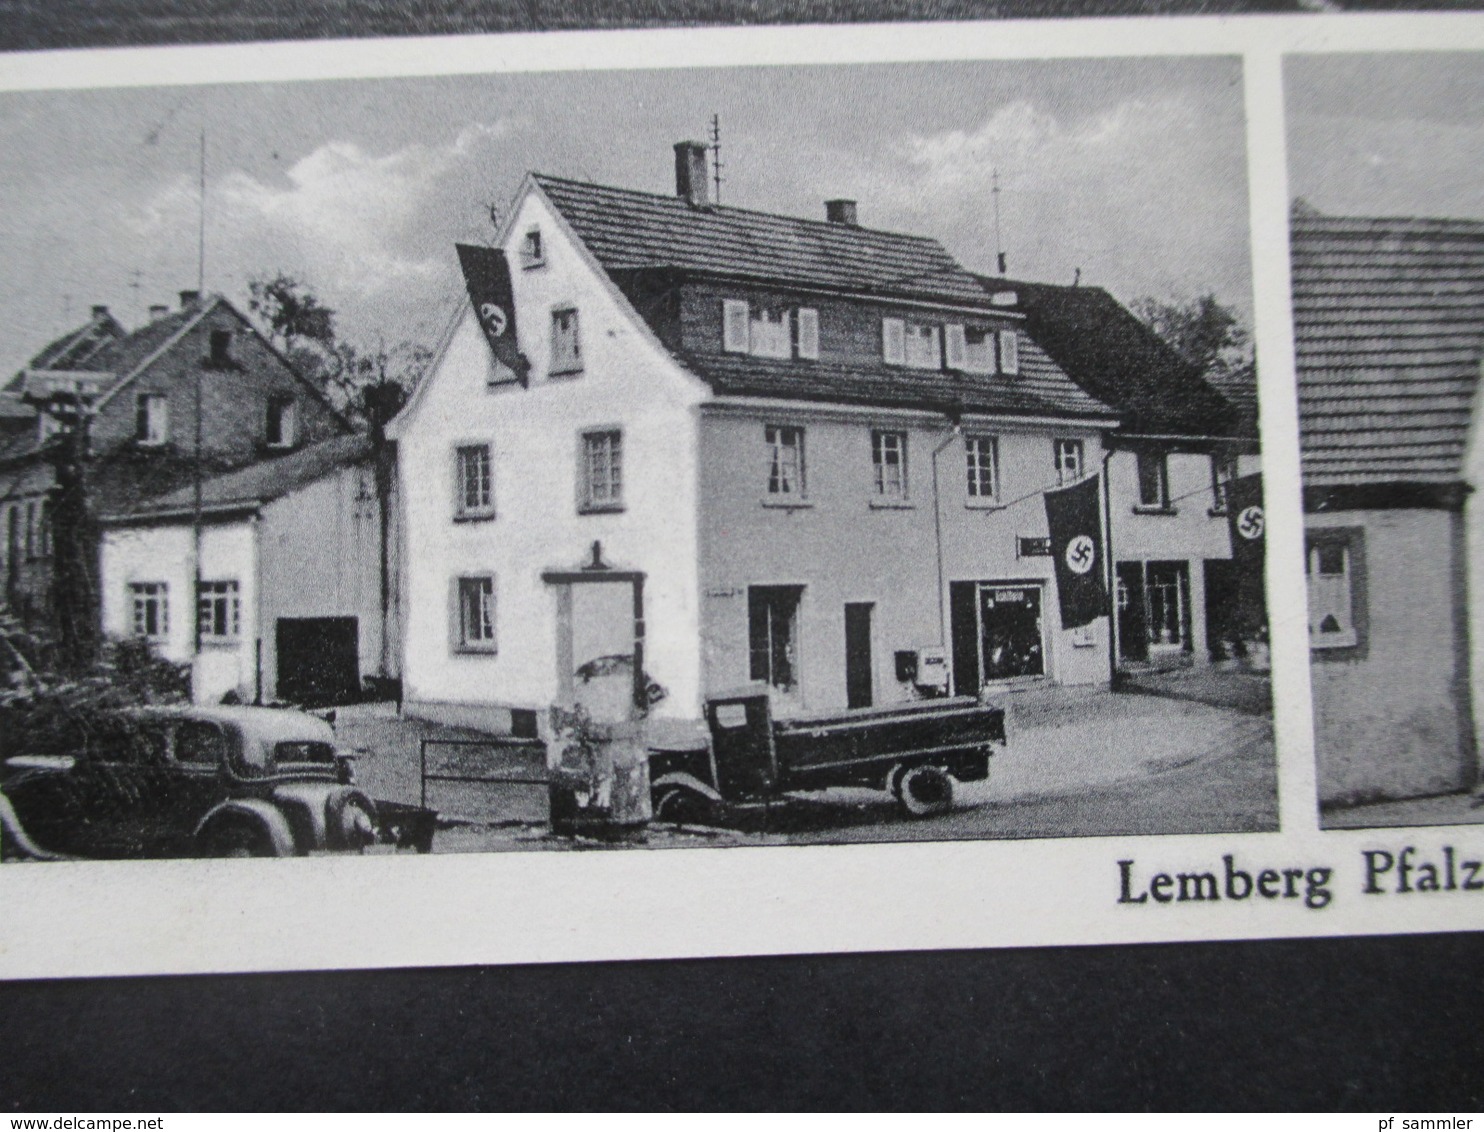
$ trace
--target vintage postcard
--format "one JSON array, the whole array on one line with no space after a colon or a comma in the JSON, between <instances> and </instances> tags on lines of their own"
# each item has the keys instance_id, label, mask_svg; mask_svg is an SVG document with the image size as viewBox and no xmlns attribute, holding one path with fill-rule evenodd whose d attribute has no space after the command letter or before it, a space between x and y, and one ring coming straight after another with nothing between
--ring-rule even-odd
<instances>
[{"instance_id":1,"label":"vintage postcard","mask_svg":"<svg viewBox=\"0 0 1484 1132\"><path fill-rule=\"evenodd\" d=\"M637 32L35 54L0 58L0 303L8 330L0 363L0 834L0 975L23 977L1318 935L1484 927L1484 805L1473 710L1484 656L1470 613L1484 534L1473 508L1484 232L1478 181L1484 21L1472 16L1373 16Z\"/></svg>"}]
</instances>

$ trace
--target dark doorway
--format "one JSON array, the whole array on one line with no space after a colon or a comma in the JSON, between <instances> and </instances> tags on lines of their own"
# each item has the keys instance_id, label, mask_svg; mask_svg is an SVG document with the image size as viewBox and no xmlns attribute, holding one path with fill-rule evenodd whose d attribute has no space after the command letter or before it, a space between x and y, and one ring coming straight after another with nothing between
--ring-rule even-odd
<instances>
[{"instance_id":1,"label":"dark doorway","mask_svg":"<svg viewBox=\"0 0 1484 1132\"><path fill-rule=\"evenodd\" d=\"M317 705L354 702L359 696L358 623L355 617L329 618L279 619L276 624L277 673L276 694L278 699L300 704Z\"/></svg>"},{"instance_id":2,"label":"dark doorway","mask_svg":"<svg viewBox=\"0 0 1484 1132\"><path fill-rule=\"evenodd\" d=\"M1125 660L1144 661L1149 657L1149 641L1144 583L1143 562L1118 562L1116 569L1117 583L1118 639L1120 656Z\"/></svg>"},{"instance_id":3,"label":"dark doorway","mask_svg":"<svg viewBox=\"0 0 1484 1132\"><path fill-rule=\"evenodd\" d=\"M847 708L870 707L873 702L873 675L871 629L873 603L846 603L845 608L845 659Z\"/></svg>"},{"instance_id":4,"label":"dark doorway","mask_svg":"<svg viewBox=\"0 0 1484 1132\"><path fill-rule=\"evenodd\" d=\"M983 684L995 681L1046 675L1040 585L1019 585L988 582L954 582L950 584L950 614L955 694L977 696Z\"/></svg>"},{"instance_id":5,"label":"dark doorway","mask_svg":"<svg viewBox=\"0 0 1484 1132\"><path fill-rule=\"evenodd\" d=\"M1229 559L1206 559L1204 563L1204 583L1206 602L1206 632L1208 649L1213 659L1225 659L1237 653L1241 635L1236 615L1238 599L1238 580L1234 562Z\"/></svg>"},{"instance_id":6,"label":"dark doorway","mask_svg":"<svg viewBox=\"0 0 1484 1132\"><path fill-rule=\"evenodd\" d=\"M795 692L798 684L798 612L803 588L799 586L753 586L748 589L750 679L767 684L783 692Z\"/></svg>"}]
</instances>

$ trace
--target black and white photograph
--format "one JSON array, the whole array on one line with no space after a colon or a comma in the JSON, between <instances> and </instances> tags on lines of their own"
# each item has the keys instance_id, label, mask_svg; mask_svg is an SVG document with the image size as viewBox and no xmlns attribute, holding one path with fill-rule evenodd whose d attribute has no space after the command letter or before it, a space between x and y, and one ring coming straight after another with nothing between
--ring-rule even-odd
<instances>
[{"instance_id":1,"label":"black and white photograph","mask_svg":"<svg viewBox=\"0 0 1484 1132\"><path fill-rule=\"evenodd\" d=\"M1326 828L1483 822L1475 711L1484 693L1484 622L1480 618L1484 534L1474 494L1482 469L1477 402L1484 336L1484 201L1476 175L1484 142L1484 56L1473 53L1295 56L1287 60L1294 313L1304 487L1306 566L1319 799Z\"/></svg>"},{"instance_id":2,"label":"black and white photograph","mask_svg":"<svg viewBox=\"0 0 1484 1132\"><path fill-rule=\"evenodd\" d=\"M4 95L4 373L4 828L7 859L650 848L1260 831L1278 828L1241 60L1210 57L508 75L25 93Z\"/></svg>"}]
</instances>

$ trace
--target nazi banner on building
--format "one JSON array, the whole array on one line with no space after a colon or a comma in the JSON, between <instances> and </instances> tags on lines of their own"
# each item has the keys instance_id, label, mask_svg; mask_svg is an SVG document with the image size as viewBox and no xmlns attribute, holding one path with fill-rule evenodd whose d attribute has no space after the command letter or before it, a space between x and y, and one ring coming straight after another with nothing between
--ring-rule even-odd
<instances>
[{"instance_id":1,"label":"nazi banner on building","mask_svg":"<svg viewBox=\"0 0 1484 1132\"><path fill-rule=\"evenodd\" d=\"M1104 576L1105 568L1100 516L1100 477L1093 476L1067 488L1046 492L1044 497L1063 628L1076 628L1087 625L1108 612L1108 599Z\"/></svg>"},{"instance_id":2,"label":"nazi banner on building","mask_svg":"<svg viewBox=\"0 0 1484 1132\"><path fill-rule=\"evenodd\" d=\"M513 290L508 262L502 250L460 244L456 247L470 299L495 358L512 372L523 384L531 367L518 348Z\"/></svg>"}]
</instances>

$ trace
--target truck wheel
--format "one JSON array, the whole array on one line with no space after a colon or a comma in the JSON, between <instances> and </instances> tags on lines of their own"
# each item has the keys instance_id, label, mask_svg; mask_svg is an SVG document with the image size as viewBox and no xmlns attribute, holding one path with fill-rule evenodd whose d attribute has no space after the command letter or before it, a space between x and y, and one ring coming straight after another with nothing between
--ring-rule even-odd
<instances>
[{"instance_id":1,"label":"truck wheel","mask_svg":"<svg viewBox=\"0 0 1484 1132\"><path fill-rule=\"evenodd\" d=\"M705 824L710 817L711 803L709 799L684 786L673 785L660 788L653 800L653 816L655 820L679 824Z\"/></svg>"},{"instance_id":2,"label":"truck wheel","mask_svg":"<svg viewBox=\"0 0 1484 1132\"><path fill-rule=\"evenodd\" d=\"M219 822L202 833L200 840L201 856L227 858L274 857L279 855L274 840L267 830L256 824L246 821L237 820Z\"/></svg>"},{"instance_id":3,"label":"truck wheel","mask_svg":"<svg viewBox=\"0 0 1484 1132\"><path fill-rule=\"evenodd\" d=\"M924 817L944 813L952 808L954 795L954 779L941 767L930 765L919 765L909 769L901 777L897 798L906 814L913 817Z\"/></svg>"}]
</instances>

